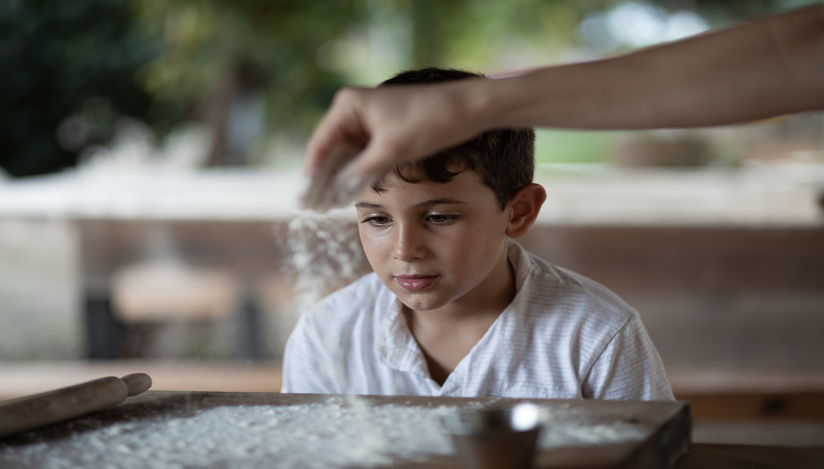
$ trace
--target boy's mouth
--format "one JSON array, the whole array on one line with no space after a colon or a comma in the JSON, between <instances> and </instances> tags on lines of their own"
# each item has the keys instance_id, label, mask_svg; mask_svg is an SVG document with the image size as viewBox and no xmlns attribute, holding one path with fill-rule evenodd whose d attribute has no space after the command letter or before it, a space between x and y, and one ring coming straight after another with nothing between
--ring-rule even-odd
<instances>
[{"instance_id":1,"label":"boy's mouth","mask_svg":"<svg viewBox=\"0 0 824 469\"><path fill-rule=\"evenodd\" d=\"M413 291L420 290L427 288L436 282L440 275L402 275L394 277L399 286L407 290Z\"/></svg>"}]
</instances>

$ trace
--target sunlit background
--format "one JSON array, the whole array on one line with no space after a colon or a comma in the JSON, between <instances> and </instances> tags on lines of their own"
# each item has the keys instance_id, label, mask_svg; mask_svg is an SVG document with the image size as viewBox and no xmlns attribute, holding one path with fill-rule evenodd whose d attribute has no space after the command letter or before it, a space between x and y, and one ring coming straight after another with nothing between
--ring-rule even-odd
<instances>
[{"instance_id":1,"label":"sunlit background","mask_svg":"<svg viewBox=\"0 0 824 469\"><path fill-rule=\"evenodd\" d=\"M324 264L323 256L295 262L295 249L324 245L326 237L289 227L305 142L338 88L348 85L373 86L401 70L432 65L480 71L494 77L546 65L591 60L697 34L744 20L816 2L799 0L661 0L288 1L104 0L36 2L5 0L0 7L0 400L125 370L150 372L158 389L257 391L280 390L279 359L298 310L302 273L318 276L315 296L334 290L369 270L358 249L351 251L351 271L337 276L304 267ZM697 441L821 445L824 438L824 116L818 112L723 128L634 132L537 131L538 180L550 193L538 224L522 242L550 261L583 273L613 289L639 311L664 361L677 397L693 402ZM354 224L343 215L324 222L327 230L354 241Z\"/></svg>"}]
</instances>

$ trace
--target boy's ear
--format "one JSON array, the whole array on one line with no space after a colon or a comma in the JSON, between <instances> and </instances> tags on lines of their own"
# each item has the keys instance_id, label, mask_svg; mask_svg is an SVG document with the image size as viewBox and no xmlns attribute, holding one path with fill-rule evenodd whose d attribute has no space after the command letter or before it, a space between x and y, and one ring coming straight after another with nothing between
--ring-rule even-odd
<instances>
[{"instance_id":1,"label":"boy's ear","mask_svg":"<svg viewBox=\"0 0 824 469\"><path fill-rule=\"evenodd\" d=\"M520 189L509 203L510 216L506 231L506 235L512 238L517 238L525 235L536 220L542 205L546 199L546 190L539 184L531 183Z\"/></svg>"}]
</instances>

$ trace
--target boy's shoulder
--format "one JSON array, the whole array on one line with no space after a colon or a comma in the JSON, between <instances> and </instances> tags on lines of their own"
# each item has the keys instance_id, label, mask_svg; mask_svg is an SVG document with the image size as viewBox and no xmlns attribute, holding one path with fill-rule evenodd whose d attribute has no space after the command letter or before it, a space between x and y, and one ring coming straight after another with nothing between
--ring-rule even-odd
<instances>
[{"instance_id":1,"label":"boy's shoulder","mask_svg":"<svg viewBox=\"0 0 824 469\"><path fill-rule=\"evenodd\" d=\"M541 316L547 314L574 316L598 322L603 326L611 325L621 327L628 322L638 319L638 313L615 293L599 283L583 275L555 265L527 251L516 242L510 248L510 257L516 270L516 277L521 303L515 306Z\"/></svg>"}]
</instances>

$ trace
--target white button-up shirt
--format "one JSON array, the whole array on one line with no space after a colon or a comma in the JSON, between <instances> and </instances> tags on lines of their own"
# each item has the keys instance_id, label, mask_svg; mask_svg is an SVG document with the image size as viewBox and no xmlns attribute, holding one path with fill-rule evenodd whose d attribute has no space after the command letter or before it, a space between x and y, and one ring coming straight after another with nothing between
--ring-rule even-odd
<instances>
[{"instance_id":1,"label":"white button-up shirt","mask_svg":"<svg viewBox=\"0 0 824 469\"><path fill-rule=\"evenodd\" d=\"M284 359L284 381L282 392L485 397L633 399L638 400L672 400L673 396L661 360L636 311L603 286L585 277L553 265L527 252L515 242L510 242L508 257L515 271L516 295L482 338L460 362L441 386L430 377L425 358L408 327L398 298L372 273L324 299L301 318L287 343Z\"/></svg>"}]
</instances>

